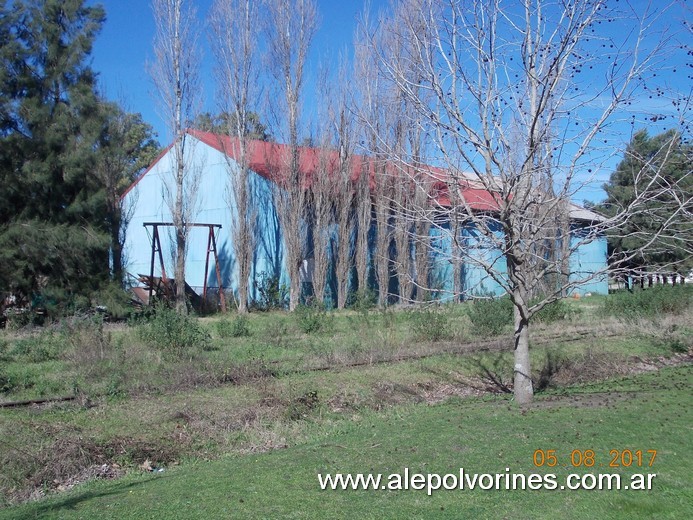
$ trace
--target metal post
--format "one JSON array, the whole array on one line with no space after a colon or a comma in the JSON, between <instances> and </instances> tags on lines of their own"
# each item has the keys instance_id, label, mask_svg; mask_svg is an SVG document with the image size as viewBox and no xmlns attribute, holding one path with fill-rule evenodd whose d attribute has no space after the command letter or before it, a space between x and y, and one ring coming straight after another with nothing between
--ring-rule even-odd
<instances>
[{"instance_id":1,"label":"metal post","mask_svg":"<svg viewBox=\"0 0 693 520\"><path fill-rule=\"evenodd\" d=\"M218 286L220 302L222 312L226 312L226 306L225 297L223 291L222 279L221 274L218 256L216 246L216 241L212 226L210 226L210 238L212 246L214 252L215 264Z\"/></svg>"},{"instance_id":2,"label":"metal post","mask_svg":"<svg viewBox=\"0 0 693 520\"><path fill-rule=\"evenodd\" d=\"M207 283L208 269L210 250L212 242L213 231L213 227L209 225L209 232L207 248L205 266L203 284L203 301L207 302L206 301L207 293Z\"/></svg>"}]
</instances>

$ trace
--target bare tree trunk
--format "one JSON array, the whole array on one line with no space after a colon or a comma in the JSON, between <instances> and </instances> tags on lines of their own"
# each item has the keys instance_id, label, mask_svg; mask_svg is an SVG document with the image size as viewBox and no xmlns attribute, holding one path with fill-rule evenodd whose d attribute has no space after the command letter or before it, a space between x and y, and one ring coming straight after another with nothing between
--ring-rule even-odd
<instances>
[{"instance_id":1,"label":"bare tree trunk","mask_svg":"<svg viewBox=\"0 0 693 520\"><path fill-rule=\"evenodd\" d=\"M514 396L517 403L521 405L525 405L532 402L534 393L531 375L529 347L529 320L522 316L527 314L527 309L521 309L515 304L514 312Z\"/></svg>"},{"instance_id":2,"label":"bare tree trunk","mask_svg":"<svg viewBox=\"0 0 693 520\"><path fill-rule=\"evenodd\" d=\"M412 195L409 181L405 178L397 178L395 191L396 195L394 203L396 216L394 220L393 232L396 251L395 272L397 277L399 293L399 302L403 304L411 301L414 284L414 278L412 270L414 262L412 258L412 237L414 225L410 216Z\"/></svg>"},{"instance_id":3,"label":"bare tree trunk","mask_svg":"<svg viewBox=\"0 0 693 520\"><path fill-rule=\"evenodd\" d=\"M376 278L378 286L378 306L384 307L388 305L389 301L390 261L390 248L392 241L392 210L391 206L392 194L392 181L385 169L385 164L376 164L376 190L375 195L376 199L374 203L375 209L376 240L373 260L375 265Z\"/></svg>"},{"instance_id":4,"label":"bare tree trunk","mask_svg":"<svg viewBox=\"0 0 693 520\"><path fill-rule=\"evenodd\" d=\"M238 296L238 312L245 313L248 309L250 275L256 244L256 229L257 213L250 178L249 156L252 152L252 143L248 136L253 111L252 104L257 102L260 58L257 46L256 28L259 24L258 5L250 0L216 0L212 12L212 27L215 40L213 44L217 60L217 81L222 112L233 116L226 119L228 126L226 130L231 148L228 152L234 157L228 161L229 188L229 204L232 209L233 218L230 223L237 270Z\"/></svg>"},{"instance_id":5,"label":"bare tree trunk","mask_svg":"<svg viewBox=\"0 0 693 520\"><path fill-rule=\"evenodd\" d=\"M422 302L427 300L430 288L430 239L429 235L431 226L424 221L417 223L416 228L415 259L415 265L417 284L417 301Z\"/></svg>"},{"instance_id":6,"label":"bare tree trunk","mask_svg":"<svg viewBox=\"0 0 693 520\"><path fill-rule=\"evenodd\" d=\"M354 261L355 252L353 248L355 221L355 200L357 187L352 178L354 138L354 124L351 108L349 104L352 93L352 89L349 82L349 73L343 64L339 70L338 82L340 87L334 97L336 107L331 118L332 125L335 129L335 140L338 153L338 172L334 195L337 236L334 244L335 266L335 273L337 285L337 309L345 308L348 297L350 276Z\"/></svg>"},{"instance_id":7,"label":"bare tree trunk","mask_svg":"<svg viewBox=\"0 0 693 520\"><path fill-rule=\"evenodd\" d=\"M304 67L309 47L317 26L317 8L314 0L268 0L267 21L266 33L269 47L270 67L284 95L284 107L286 118L286 131L289 150L289 157L281 173L282 181L277 192L277 199L285 250L286 265L290 280L289 301L290 311L298 306L301 293L301 282L300 275L305 250L303 224L305 220L305 180L301 174L299 158L299 125L302 89L304 77Z\"/></svg>"},{"instance_id":8,"label":"bare tree trunk","mask_svg":"<svg viewBox=\"0 0 693 520\"><path fill-rule=\"evenodd\" d=\"M371 226L372 218L372 207L369 182L370 176L369 163L364 160L357 183L355 204L356 220L355 261L357 276L358 291L362 298L368 291L369 267L369 245L368 238Z\"/></svg>"},{"instance_id":9,"label":"bare tree trunk","mask_svg":"<svg viewBox=\"0 0 693 520\"><path fill-rule=\"evenodd\" d=\"M162 116L174 138L173 153L174 160L173 171L174 186L172 190L167 185L165 194L172 216L175 246L174 251L176 291L176 309L182 313L187 313L187 301L185 291L185 271L188 229L194 210L199 182L199 174L189 162L186 149L187 136L185 132L185 124L193 119L198 94L197 83L197 64L199 60L196 42L195 10L189 0L152 0L156 31L154 46L155 60L150 66L150 74L157 88Z\"/></svg>"},{"instance_id":10,"label":"bare tree trunk","mask_svg":"<svg viewBox=\"0 0 693 520\"><path fill-rule=\"evenodd\" d=\"M325 304L325 295L329 273L330 263L330 253L332 242L332 231L334 196L333 184L336 174L332 170L332 166L329 155L330 153L327 144L323 143L319 151L318 168L316 175L311 184L310 193L310 220L313 226L313 289L316 304L322 308Z\"/></svg>"}]
</instances>

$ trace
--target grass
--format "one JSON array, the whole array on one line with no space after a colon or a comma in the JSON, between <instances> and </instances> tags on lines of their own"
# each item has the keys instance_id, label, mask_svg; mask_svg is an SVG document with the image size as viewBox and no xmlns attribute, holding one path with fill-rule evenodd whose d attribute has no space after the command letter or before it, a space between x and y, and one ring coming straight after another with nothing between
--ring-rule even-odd
<instances>
[{"instance_id":1,"label":"grass","mask_svg":"<svg viewBox=\"0 0 693 520\"><path fill-rule=\"evenodd\" d=\"M649 374L568 389L538 399L534 407L521 412L505 398L451 400L437 405L407 404L378 411L368 410L330 421L308 421L303 440L286 449L230 456L211 462L197 462L170 468L159 474L133 474L116 482L92 482L63 495L1 511L0 518L462 518L555 518L558 510L563 518L688 518L693 512L691 491L693 463L688 455L693 445L690 429L692 416L689 391L693 378L690 367L680 367ZM355 472L402 473L405 467L416 473L457 472L461 466L468 472L504 473L506 467L515 473L542 473L531 462L535 449L555 449L562 467L573 449L594 449L598 464L608 465L610 449L659 450L653 468L621 468L615 471L627 476L637 472L657 474L652 491L436 491L429 498L424 491L319 491L317 473ZM569 473L586 473L584 468L559 467L555 472L560 480Z\"/></svg>"},{"instance_id":2,"label":"grass","mask_svg":"<svg viewBox=\"0 0 693 520\"><path fill-rule=\"evenodd\" d=\"M266 452L276 455L323 442L325 453L340 453L351 440L341 438L370 421L374 430L384 430L397 417L409 417L413 425L438 421L425 410L439 410L444 415L452 410L438 404L452 398L484 433L486 418L509 412L498 426L513 439L512 420L525 421L503 394L512 378L511 337L508 330L493 338L478 337L464 305L401 312L384 310L308 314L308 318L279 312L253 313L246 319L223 317L197 319L203 349L192 343L171 352L151 344L158 335L143 335L140 327L109 327L95 322L69 322L38 330L0 333L0 390L6 400L78 393L78 401L31 408L0 409L0 506L51 491L100 466L117 464L132 473L144 460L168 468L163 476L172 478L186 468L204 471L209 461L233 460L242 466L247 457ZM532 362L536 381L541 383L548 406L561 408L562 420L569 424L571 402L584 394L641 393L646 386L638 379L623 383L612 379L666 364L666 359L693 347L690 308L679 314L649 316L635 321L603 316L608 297L565 301L569 311L557 323L537 323L533 328ZM502 440L487 430L488 446L501 447ZM149 480L129 475L121 485ZM100 489L101 483L92 483L82 489ZM526 413L544 413L540 406ZM277 517L269 510L259 516ZM370 492L370 501L383 501ZM608 379L605 389L595 386ZM403 461L394 457L392 468Z\"/></svg>"},{"instance_id":3,"label":"grass","mask_svg":"<svg viewBox=\"0 0 693 520\"><path fill-rule=\"evenodd\" d=\"M91 398L148 395L185 390L192 387L217 385L246 378L251 374L269 371L278 374L314 368L376 362L389 359L433 355L492 339L479 333L467 315L468 304L403 312L390 310L350 311L311 315L309 332L305 332L305 316L276 312L252 314L246 319L222 317L199 319L197 333L184 338L188 346L181 348L166 339L162 348L154 344L162 335L154 328L130 327L80 323L58 324L50 328L18 333L4 332L0 335L0 388L4 400L19 400L70 394L76 391ZM686 324L687 315L673 317L668 325L656 317L641 318L635 327L630 321L603 316L604 298L589 298L565 303L572 310L568 318L555 323L536 323L533 327L534 338L576 330L603 330L605 334L621 334L623 345L608 342L618 354L653 355L667 348L654 348L652 338L665 333L665 344L685 352L692 332ZM568 352L582 352L600 341L598 333L583 342L565 346ZM497 338L499 344L509 344L511 331L508 325Z\"/></svg>"}]
</instances>

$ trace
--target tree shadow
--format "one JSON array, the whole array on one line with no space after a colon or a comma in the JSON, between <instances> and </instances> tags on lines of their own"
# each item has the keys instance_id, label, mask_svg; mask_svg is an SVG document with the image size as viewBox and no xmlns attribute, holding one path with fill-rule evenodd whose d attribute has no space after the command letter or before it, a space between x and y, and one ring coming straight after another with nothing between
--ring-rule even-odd
<instances>
[{"instance_id":1,"label":"tree shadow","mask_svg":"<svg viewBox=\"0 0 693 520\"><path fill-rule=\"evenodd\" d=\"M148 477L148 478L127 483L114 483L109 486L100 486L96 489L90 489L79 492L79 487L67 493L62 498L60 495L48 496L43 500L17 507L17 510L12 512L12 518L20 520L25 520L41 518L55 518L62 510L74 511L80 503L95 499L127 493L130 488L138 487L154 480L168 477L168 475L157 475Z\"/></svg>"}]
</instances>

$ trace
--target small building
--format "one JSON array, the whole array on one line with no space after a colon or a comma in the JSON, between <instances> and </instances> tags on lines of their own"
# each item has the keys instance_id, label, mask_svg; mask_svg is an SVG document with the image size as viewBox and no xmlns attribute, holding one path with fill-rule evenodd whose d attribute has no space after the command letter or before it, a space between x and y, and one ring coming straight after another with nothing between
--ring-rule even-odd
<instances>
[{"instance_id":1,"label":"small building","mask_svg":"<svg viewBox=\"0 0 693 520\"><path fill-rule=\"evenodd\" d=\"M221 283L225 292L236 293L238 285L231 234L232 204L233 199L230 195L229 169L238 168L233 156L231 143L228 137L189 129L186 138L186 166L198 176L199 184L190 221L213 226L193 227L189 229L186 263L186 283L200 294L205 286L217 290L219 285L213 259L209 256L210 228L214 233ZM160 226L157 230L159 241L157 255L153 254L153 223L169 223L173 220L169 201L172 197L174 154L173 148L169 146L123 195L124 213L128 219L124 249L124 267L133 276L148 275L153 266L154 276L162 276L159 255L167 275L173 273L173 227ZM284 263L284 250L282 232L273 196L276 176L281 163L289 154L288 146L253 140L249 145L250 184L257 216L256 233L256 247L252 262L249 290L249 300L259 300L262 282L271 279L289 283ZM451 246L440 231L448 225L444 222L439 226L431 227L431 242L437 245L431 248L431 283L436 286L438 298L448 299L452 298L453 272L448 256ZM570 260L571 274L581 279L593 273L603 272L607 261L606 237L601 237L580 247ZM469 297L479 293L500 294L501 288L479 267L466 264L462 270L462 297ZM585 225L599 220L601 216L572 204L570 209L571 227L576 241ZM488 192L477 188L468 188L465 196L479 212L492 210L493 199ZM315 174L319 159L317 150L305 147L300 149L299 161L302 174L309 176ZM605 274L579 286L576 292L606 294L608 289ZM480 255L500 256L500 252L485 248L472 229L466 228L465 242ZM303 282L310 285L311 257L304 260ZM445 207L444 196L441 196L441 207ZM391 291L397 291L396 285L391 285ZM310 234L310 228L307 224L305 233ZM443 170L431 168L439 173Z\"/></svg>"}]
</instances>

